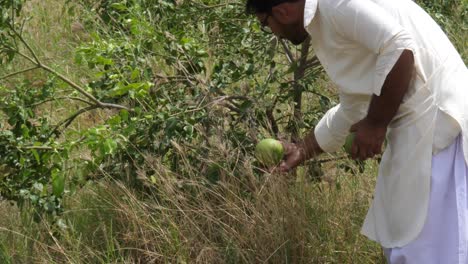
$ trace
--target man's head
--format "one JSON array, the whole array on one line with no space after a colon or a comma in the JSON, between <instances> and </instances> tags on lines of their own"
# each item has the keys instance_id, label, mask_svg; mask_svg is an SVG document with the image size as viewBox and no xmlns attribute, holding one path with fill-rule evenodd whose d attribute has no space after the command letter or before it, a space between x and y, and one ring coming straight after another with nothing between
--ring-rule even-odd
<instances>
[{"instance_id":1,"label":"man's head","mask_svg":"<svg viewBox=\"0 0 468 264\"><path fill-rule=\"evenodd\" d=\"M305 0L247 0L246 7L247 14L255 14L261 23L263 28L268 28L278 37L287 39L296 45L300 44L307 38L308 34L304 28L304 10Z\"/></svg>"}]
</instances>

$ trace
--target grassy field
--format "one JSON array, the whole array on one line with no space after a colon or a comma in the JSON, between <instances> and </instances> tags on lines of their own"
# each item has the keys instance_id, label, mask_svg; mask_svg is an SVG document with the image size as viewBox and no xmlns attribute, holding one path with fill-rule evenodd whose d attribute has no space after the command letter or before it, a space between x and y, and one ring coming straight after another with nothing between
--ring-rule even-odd
<instances>
[{"instance_id":1,"label":"grassy field","mask_svg":"<svg viewBox=\"0 0 468 264\"><path fill-rule=\"evenodd\" d=\"M366 174L353 175L331 165L325 172L324 180L318 183L292 176L268 175L261 179L256 179L249 164L242 164L246 173L242 175L233 175L227 170L221 184L213 188L202 184L201 177L194 173L191 178L181 181L169 173L158 174L158 187L152 195L143 197L120 183L109 178L91 183L67 201L64 218L68 225L67 229L59 230L45 222L36 224L27 212L19 213L17 208L4 203L1 210L4 217L0 221L2 252L3 258L13 263L195 263L384 263L380 247L359 234L360 226L372 196L376 166L375 162L369 162Z\"/></svg>"},{"instance_id":2,"label":"grassy field","mask_svg":"<svg viewBox=\"0 0 468 264\"><path fill-rule=\"evenodd\" d=\"M364 172L359 172L356 164L350 161L326 162L320 179L312 179L302 171L286 175L264 174L259 177L251 161L236 162L241 150L223 144L222 139L214 137L209 150L212 160L206 161L215 165L221 158L227 161L223 164L235 164L235 168L219 166L219 182L215 185L207 184L199 171L183 158L187 146L176 146L181 158L180 165L186 173L183 178L173 173L158 157L149 155L139 167L142 177L150 170L154 173L154 181L143 194L111 177L105 170L97 171L99 181L90 181L73 195L65 196L63 218L63 224L51 224L46 218L36 222L27 207L23 211L6 201L0 201L0 263L360 263L386 263L380 246L360 235L360 228L372 198L378 163L374 160L366 162ZM85 83L94 75L74 62L75 49L79 44L90 40L90 33L81 22L86 13L77 6L72 13L65 11L65 0L35 0L29 2L26 9L34 16L26 28L29 38L46 62L59 68L77 83ZM464 1L452 6L455 15L449 19L441 13L443 1L421 1L442 24L466 62L468 57L466 21L467 7ZM77 129L103 122L107 115L107 111L97 111L82 116L72 125ZM52 119L70 112L70 104L54 104L43 110ZM33 83L43 83L46 77L40 71L33 71L16 78L27 78ZM0 77L12 69L27 66L16 60L9 68L0 69ZM337 156L325 155L321 158L336 158ZM87 153L74 153L85 158ZM352 170L344 170L344 163Z\"/></svg>"}]
</instances>

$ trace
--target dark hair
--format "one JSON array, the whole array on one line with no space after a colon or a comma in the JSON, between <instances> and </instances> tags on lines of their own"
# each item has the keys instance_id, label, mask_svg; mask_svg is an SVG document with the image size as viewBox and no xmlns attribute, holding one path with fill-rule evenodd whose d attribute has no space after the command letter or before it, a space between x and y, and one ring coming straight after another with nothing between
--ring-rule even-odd
<instances>
[{"instance_id":1,"label":"dark hair","mask_svg":"<svg viewBox=\"0 0 468 264\"><path fill-rule=\"evenodd\" d=\"M246 13L248 14L265 13L270 12L273 7L282 3L289 2L295 2L299 0L247 0L246 5Z\"/></svg>"}]
</instances>

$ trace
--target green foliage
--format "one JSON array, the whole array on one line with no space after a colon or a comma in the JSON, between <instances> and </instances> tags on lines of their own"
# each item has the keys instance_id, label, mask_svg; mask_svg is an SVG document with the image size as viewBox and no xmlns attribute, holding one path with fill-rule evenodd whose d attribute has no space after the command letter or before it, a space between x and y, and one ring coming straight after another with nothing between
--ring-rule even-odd
<instances>
[{"instance_id":1,"label":"green foliage","mask_svg":"<svg viewBox=\"0 0 468 264\"><path fill-rule=\"evenodd\" d=\"M23 5L25 1L23 0L0 0L0 5L2 8L0 12L1 16L0 17L0 28L4 28L10 26L8 25L14 24L16 17L19 16Z\"/></svg>"},{"instance_id":2,"label":"green foliage","mask_svg":"<svg viewBox=\"0 0 468 264\"><path fill-rule=\"evenodd\" d=\"M106 131L119 138L108 172L116 178L130 178L122 172L133 174L129 177L135 179L138 165L143 163L146 155L156 155L177 173L187 173L178 170L178 163L182 160L173 143L191 146L209 144L212 135L221 135L232 147L243 146L244 154L251 151L258 135L275 132L271 130L271 121L286 125L290 114L279 109L286 107L293 95L289 78L280 76L286 71L294 72L294 67L277 65L275 53L280 43L262 33L256 21L244 15L241 6L235 1L204 3L193 1L170 2L161 0L159 6L150 1L109 1L102 2L91 11L97 10L102 24L94 25L90 20L84 23L96 27L92 42L86 43L77 49L76 61L96 72L96 79L90 82L89 89L98 98L107 100L124 101L135 107L133 112L124 111L108 120L105 126ZM207 155L206 148L191 148L185 155L188 162L199 163L198 157ZM94 165L105 164L105 155L99 155ZM280 117L267 117L266 109L272 109ZM316 74L309 74L309 79L316 78ZM90 6L84 0L83 7Z\"/></svg>"},{"instance_id":3,"label":"green foliage","mask_svg":"<svg viewBox=\"0 0 468 264\"><path fill-rule=\"evenodd\" d=\"M63 179L63 162L67 159L68 151L64 146L55 140L54 127L51 127L47 119L37 115L37 105L48 99L54 91L54 81L50 80L42 89L30 89L30 83L26 82L18 85L12 90L5 87L0 87L0 94L4 94L0 100L0 109L6 117L6 124L1 124L0 137L0 170L1 174L0 189L0 196L15 201L21 206L26 202L31 204L38 209L38 213L45 212L54 213L60 211L60 204L63 191L52 191L49 187L59 178Z\"/></svg>"},{"instance_id":4,"label":"green foliage","mask_svg":"<svg viewBox=\"0 0 468 264\"><path fill-rule=\"evenodd\" d=\"M466 64L468 61L468 51L467 47L468 31L468 1L464 0L418 0L417 2L424 8L441 27L445 32L460 53Z\"/></svg>"},{"instance_id":5,"label":"green foliage","mask_svg":"<svg viewBox=\"0 0 468 264\"><path fill-rule=\"evenodd\" d=\"M11 33L8 29L11 27L16 25L16 17L19 16L23 5L24 1L20 0L0 0L0 62L2 65L12 61L15 55L16 44L13 40L12 42Z\"/></svg>"},{"instance_id":6,"label":"green foliage","mask_svg":"<svg viewBox=\"0 0 468 264\"><path fill-rule=\"evenodd\" d=\"M1 263L9 264L12 263L11 257L8 255L5 249L6 248L3 243L3 242L0 241L0 259Z\"/></svg>"}]
</instances>

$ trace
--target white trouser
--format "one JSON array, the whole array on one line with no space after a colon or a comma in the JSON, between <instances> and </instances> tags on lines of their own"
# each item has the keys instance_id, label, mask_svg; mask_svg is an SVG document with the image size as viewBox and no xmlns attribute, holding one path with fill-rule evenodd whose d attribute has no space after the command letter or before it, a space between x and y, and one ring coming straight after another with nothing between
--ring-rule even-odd
<instances>
[{"instance_id":1,"label":"white trouser","mask_svg":"<svg viewBox=\"0 0 468 264\"><path fill-rule=\"evenodd\" d=\"M468 189L468 167L464 159L463 153L461 136L458 136L454 143L436 155L432 159L432 171L430 197L428 213L425 224L421 232L415 240L403 247L399 248L384 249L387 259L390 264L468 264L468 226L468 197L467 193Z\"/></svg>"}]
</instances>

